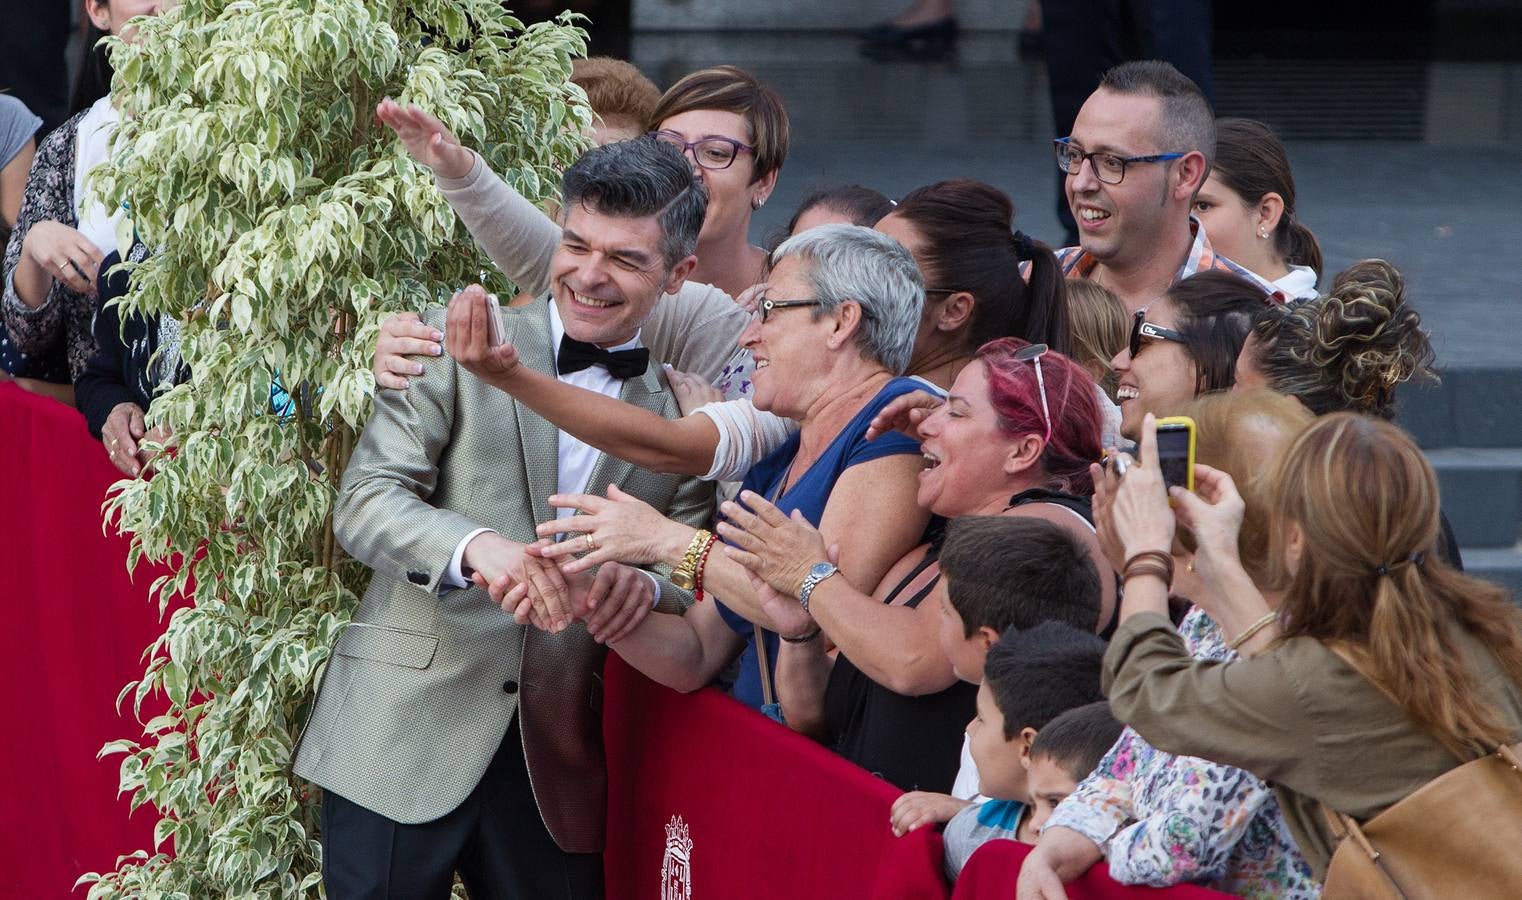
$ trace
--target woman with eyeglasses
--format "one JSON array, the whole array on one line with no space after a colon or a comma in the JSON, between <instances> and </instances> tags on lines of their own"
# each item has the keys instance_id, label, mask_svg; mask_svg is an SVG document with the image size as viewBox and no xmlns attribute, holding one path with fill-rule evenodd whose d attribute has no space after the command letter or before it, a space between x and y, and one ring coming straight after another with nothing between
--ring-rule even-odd
<instances>
[{"instance_id":1,"label":"woman with eyeglasses","mask_svg":"<svg viewBox=\"0 0 1522 900\"><path fill-rule=\"evenodd\" d=\"M787 151L788 121L781 101L774 91L750 74L734 66L719 66L690 73L665 92L652 115L652 136L685 152L707 189L709 202L697 250L698 263L689 280L711 284L733 297L763 279L767 255L763 249L748 243L752 214L764 205L774 188Z\"/></svg>"},{"instance_id":2,"label":"woman with eyeglasses","mask_svg":"<svg viewBox=\"0 0 1522 900\"><path fill-rule=\"evenodd\" d=\"M1173 285L1163 296L1134 314L1128 345L1110 363L1117 376L1116 396L1121 409L1121 434L1129 439L1138 440L1145 414L1166 415L1198 395L1231 388L1235 379L1236 361L1256 314L1265 306L1265 296L1259 287L1228 272L1210 271L1195 274Z\"/></svg>"},{"instance_id":3,"label":"woman with eyeglasses","mask_svg":"<svg viewBox=\"0 0 1522 900\"><path fill-rule=\"evenodd\" d=\"M960 682L938 638L948 605L939 567L939 533L904 556L875 587L861 587L840 578L817 579L817 563L827 557L826 537L809 525L780 516L766 498L749 492L725 506L719 533L736 545L723 551L765 584L766 611L787 641L777 663L778 695L788 726L817 737L854 762L907 790L948 793L957 777L964 727L975 705L975 685ZM973 362L962 369L944 403L929 412L890 406L873 424L874 434L899 429L919 440L928 467L919 476L917 503L938 518L996 514L1042 518L1073 534L1096 567L1102 596L1094 628L1103 629L1115 610L1115 580L1090 523L1088 465L1100 454L1100 410L1093 380L1079 364L1043 346L1003 337L980 348ZM966 803L965 799L938 798L948 814ZM832 659L824 636L840 651Z\"/></svg>"}]
</instances>

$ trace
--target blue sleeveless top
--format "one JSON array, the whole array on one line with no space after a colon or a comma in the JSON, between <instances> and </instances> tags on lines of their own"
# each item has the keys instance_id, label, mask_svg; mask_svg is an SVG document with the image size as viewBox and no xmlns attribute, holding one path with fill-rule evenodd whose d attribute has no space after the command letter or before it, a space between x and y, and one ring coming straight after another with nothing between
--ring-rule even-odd
<instances>
[{"instance_id":1,"label":"blue sleeveless top","mask_svg":"<svg viewBox=\"0 0 1522 900\"><path fill-rule=\"evenodd\" d=\"M800 433L794 432L784 444L755 464L742 483L742 490L749 490L769 499L787 516L799 509L809 522L817 527L836 481L850 466L887 456L921 453L919 444L900 432L890 432L870 441L864 439L867 427L882 408L901 395L919 390L940 391L928 382L916 378L898 377L890 381L847 425L792 487L779 497L775 495L799 449ZM754 708L760 708L764 703L752 623L727 608L715 598L719 613L732 630L746 639L747 645L740 658L738 677L732 689L733 696ZM763 635L773 673L780 641L775 633L766 630Z\"/></svg>"}]
</instances>

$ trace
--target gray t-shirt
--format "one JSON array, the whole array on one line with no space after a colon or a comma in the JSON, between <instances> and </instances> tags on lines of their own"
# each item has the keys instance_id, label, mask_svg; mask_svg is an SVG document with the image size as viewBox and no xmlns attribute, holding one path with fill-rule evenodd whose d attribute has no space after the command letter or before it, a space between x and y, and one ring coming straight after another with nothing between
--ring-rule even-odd
<instances>
[{"instance_id":1,"label":"gray t-shirt","mask_svg":"<svg viewBox=\"0 0 1522 900\"><path fill-rule=\"evenodd\" d=\"M1025 803L995 799L967 807L958 812L946 825L943 832L944 868L947 878L954 882L973 853L986 842L997 839L1018 840L1019 823L1026 813Z\"/></svg>"},{"instance_id":2,"label":"gray t-shirt","mask_svg":"<svg viewBox=\"0 0 1522 900\"><path fill-rule=\"evenodd\" d=\"M23 102L11 95L0 93L0 167L7 165L34 135L42 123L41 119L30 111Z\"/></svg>"}]
</instances>

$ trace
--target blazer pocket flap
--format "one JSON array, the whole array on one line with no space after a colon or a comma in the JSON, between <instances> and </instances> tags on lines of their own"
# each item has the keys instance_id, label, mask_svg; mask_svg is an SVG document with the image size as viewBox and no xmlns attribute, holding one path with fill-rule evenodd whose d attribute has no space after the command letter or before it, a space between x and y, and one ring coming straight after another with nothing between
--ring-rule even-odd
<instances>
[{"instance_id":1,"label":"blazer pocket flap","mask_svg":"<svg viewBox=\"0 0 1522 900\"><path fill-rule=\"evenodd\" d=\"M337 655L398 665L423 670L430 665L440 639L435 635L362 623L352 623L345 628L332 651Z\"/></svg>"}]
</instances>

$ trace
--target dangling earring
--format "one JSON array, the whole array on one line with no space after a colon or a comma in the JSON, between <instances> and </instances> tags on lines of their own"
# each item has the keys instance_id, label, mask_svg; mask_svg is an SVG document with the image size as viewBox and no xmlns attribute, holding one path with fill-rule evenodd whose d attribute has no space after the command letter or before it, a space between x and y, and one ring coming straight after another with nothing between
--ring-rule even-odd
<instances>
[{"instance_id":1,"label":"dangling earring","mask_svg":"<svg viewBox=\"0 0 1522 900\"><path fill-rule=\"evenodd\" d=\"M1260 229L1259 234L1260 239L1267 239L1269 235L1267 234L1266 230Z\"/></svg>"}]
</instances>

